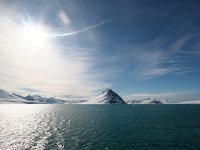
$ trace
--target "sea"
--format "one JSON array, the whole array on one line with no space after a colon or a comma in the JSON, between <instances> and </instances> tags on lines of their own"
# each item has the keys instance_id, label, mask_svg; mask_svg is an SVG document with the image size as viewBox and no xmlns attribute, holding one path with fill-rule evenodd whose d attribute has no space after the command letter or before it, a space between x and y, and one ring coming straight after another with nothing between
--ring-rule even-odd
<instances>
[{"instance_id":1,"label":"sea","mask_svg":"<svg viewBox=\"0 0 200 150\"><path fill-rule=\"evenodd\" d=\"M0 104L0 150L200 150L200 105L88 105L68 104L58 105L36 104Z\"/></svg>"}]
</instances>

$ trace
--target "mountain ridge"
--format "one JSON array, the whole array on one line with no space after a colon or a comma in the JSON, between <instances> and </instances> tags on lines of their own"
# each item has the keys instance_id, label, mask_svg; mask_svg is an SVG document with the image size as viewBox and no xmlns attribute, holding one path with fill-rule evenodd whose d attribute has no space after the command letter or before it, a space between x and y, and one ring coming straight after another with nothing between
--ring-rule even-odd
<instances>
[{"instance_id":1,"label":"mountain ridge","mask_svg":"<svg viewBox=\"0 0 200 150\"><path fill-rule=\"evenodd\" d=\"M138 100L130 99L124 99L111 89L109 87L101 92L96 96L90 99L66 99L50 97L43 97L39 95L31 95L23 96L18 94L12 93L10 93L2 89L0 89L0 103L16 103L35 104L200 104L200 100L189 101L179 102L174 103L165 99L151 98L142 99Z\"/></svg>"},{"instance_id":2,"label":"mountain ridge","mask_svg":"<svg viewBox=\"0 0 200 150\"><path fill-rule=\"evenodd\" d=\"M23 98L10 93L2 89L0 89L0 103L18 103L22 104L20 103L24 104L23 103L27 104L28 103L33 103L31 102L30 102L24 99Z\"/></svg>"}]
</instances>

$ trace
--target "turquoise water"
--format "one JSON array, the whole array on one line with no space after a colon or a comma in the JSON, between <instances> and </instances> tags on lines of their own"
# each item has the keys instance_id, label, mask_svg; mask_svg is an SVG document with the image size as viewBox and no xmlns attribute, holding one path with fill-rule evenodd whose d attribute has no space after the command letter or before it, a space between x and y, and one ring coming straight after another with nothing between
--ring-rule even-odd
<instances>
[{"instance_id":1,"label":"turquoise water","mask_svg":"<svg viewBox=\"0 0 200 150\"><path fill-rule=\"evenodd\" d=\"M48 150L67 149L65 150L78 149L82 150L87 149L101 150L105 149L120 150L128 149L155 150L200 150L200 105L137 105L133 106L129 105L28 105L18 104L12 105L10 104L6 105L2 104L0 107L0 150L41 149Z\"/></svg>"}]
</instances>

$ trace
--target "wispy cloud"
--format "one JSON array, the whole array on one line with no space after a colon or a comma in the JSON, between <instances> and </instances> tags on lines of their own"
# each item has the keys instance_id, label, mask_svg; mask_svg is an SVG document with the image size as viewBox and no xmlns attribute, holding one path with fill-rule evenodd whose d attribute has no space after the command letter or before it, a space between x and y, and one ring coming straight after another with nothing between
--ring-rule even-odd
<instances>
[{"instance_id":1,"label":"wispy cloud","mask_svg":"<svg viewBox=\"0 0 200 150\"><path fill-rule=\"evenodd\" d=\"M178 75L183 75L194 72L200 71L200 68L191 68L193 69L183 70L176 73Z\"/></svg>"},{"instance_id":2,"label":"wispy cloud","mask_svg":"<svg viewBox=\"0 0 200 150\"><path fill-rule=\"evenodd\" d=\"M33 44L34 40L32 41L26 41L27 39L21 38L24 28L20 18L15 17L15 19L20 19L14 22L13 19L7 19L13 16L5 16L0 21L0 69L0 76L1 88L5 88L6 90L19 92L20 93L27 93L27 90L30 93L32 88L35 95L36 94L57 95L64 95L68 94L77 95L88 95L92 94L97 89L105 88L110 86L110 84L104 82L97 76L94 75L99 73L97 72L90 73L94 64L89 61L94 58L93 57L86 48L80 53L76 53L79 48L79 44L75 47L68 45L60 43L54 39L48 37L41 45ZM87 31L94 28L104 24L107 22L100 22L102 23L68 34L62 36L77 34L81 32ZM54 32L52 28L48 26L43 24L45 31L50 35L54 35ZM31 87L31 89L26 89L20 87Z\"/></svg>"},{"instance_id":3,"label":"wispy cloud","mask_svg":"<svg viewBox=\"0 0 200 150\"><path fill-rule=\"evenodd\" d=\"M23 90L27 92L33 93L34 92L41 92L39 90L27 87L22 87L21 90Z\"/></svg>"},{"instance_id":4,"label":"wispy cloud","mask_svg":"<svg viewBox=\"0 0 200 150\"><path fill-rule=\"evenodd\" d=\"M140 80L144 80L153 78L167 74L176 71L180 69L176 66L167 65L168 63L168 56L164 55L167 53L165 53L160 50L155 50L153 51L147 51L143 54L140 54L140 58L139 56L136 61L137 63L138 64L134 67L133 74L135 74L135 77Z\"/></svg>"},{"instance_id":5,"label":"wispy cloud","mask_svg":"<svg viewBox=\"0 0 200 150\"><path fill-rule=\"evenodd\" d=\"M108 23L111 21L109 20L105 20L107 21L101 21L100 23L90 26L84 28L76 31L65 33L58 34L54 35L51 36L53 37L59 37L70 36L74 35L87 31L98 27Z\"/></svg>"},{"instance_id":6,"label":"wispy cloud","mask_svg":"<svg viewBox=\"0 0 200 150\"><path fill-rule=\"evenodd\" d=\"M193 66L191 66L189 61L194 61L190 59L187 59L187 55L182 55L184 47L191 39L195 35L191 34L189 35L183 36L172 42L166 46L166 41L162 38L154 40L151 42L143 43L142 45L125 47L124 49L127 49L128 53L132 52L132 55L126 56L128 60L132 59L132 70L131 75L132 75L138 80L145 80L150 79L168 74L173 73L178 74L176 75L181 75L195 71L198 71L199 69ZM194 52L192 51L188 51L188 53L192 54Z\"/></svg>"}]
</instances>

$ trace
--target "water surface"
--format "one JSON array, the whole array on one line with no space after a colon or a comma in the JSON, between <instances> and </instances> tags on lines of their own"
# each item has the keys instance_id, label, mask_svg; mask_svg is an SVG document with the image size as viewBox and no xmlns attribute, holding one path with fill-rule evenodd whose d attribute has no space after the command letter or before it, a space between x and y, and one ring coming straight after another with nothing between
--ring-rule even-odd
<instances>
[{"instance_id":1,"label":"water surface","mask_svg":"<svg viewBox=\"0 0 200 150\"><path fill-rule=\"evenodd\" d=\"M183 150L200 150L200 105L137 105L133 106L129 105L43 105L35 104L31 105L23 104L2 104L0 107L0 150L12 150L39 149L43 150L70 149L96 149L94 150L110 149L114 150L121 149L141 149L154 150L158 149Z\"/></svg>"}]
</instances>

